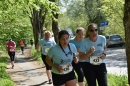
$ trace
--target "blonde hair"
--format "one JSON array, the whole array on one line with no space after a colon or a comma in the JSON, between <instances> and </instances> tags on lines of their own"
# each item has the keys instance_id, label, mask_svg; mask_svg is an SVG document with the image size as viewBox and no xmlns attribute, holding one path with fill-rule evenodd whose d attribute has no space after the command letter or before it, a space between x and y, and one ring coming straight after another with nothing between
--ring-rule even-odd
<instances>
[{"instance_id":1,"label":"blonde hair","mask_svg":"<svg viewBox=\"0 0 130 86\"><path fill-rule=\"evenodd\" d=\"M89 37L88 31L89 32L90 31L92 27L96 26L97 28L97 24L93 23L92 23L88 25L87 28L85 38Z\"/></svg>"},{"instance_id":2,"label":"blonde hair","mask_svg":"<svg viewBox=\"0 0 130 86\"><path fill-rule=\"evenodd\" d=\"M45 37L45 34L49 33L51 37L51 32L50 31L46 31L43 33Z\"/></svg>"},{"instance_id":3,"label":"blonde hair","mask_svg":"<svg viewBox=\"0 0 130 86\"><path fill-rule=\"evenodd\" d=\"M77 34L79 31L83 31L84 33L84 28L82 27L78 27L76 31Z\"/></svg>"}]
</instances>

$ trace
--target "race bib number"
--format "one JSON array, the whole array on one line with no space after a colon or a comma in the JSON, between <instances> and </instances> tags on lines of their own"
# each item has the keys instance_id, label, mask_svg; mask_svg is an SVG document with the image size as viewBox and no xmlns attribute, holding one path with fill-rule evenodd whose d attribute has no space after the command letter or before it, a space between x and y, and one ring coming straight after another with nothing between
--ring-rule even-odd
<instances>
[{"instance_id":1,"label":"race bib number","mask_svg":"<svg viewBox=\"0 0 130 86\"><path fill-rule=\"evenodd\" d=\"M45 48L45 52L47 53L48 52L50 48Z\"/></svg>"},{"instance_id":2,"label":"race bib number","mask_svg":"<svg viewBox=\"0 0 130 86\"><path fill-rule=\"evenodd\" d=\"M10 51L16 51L14 49L10 49Z\"/></svg>"},{"instance_id":3,"label":"race bib number","mask_svg":"<svg viewBox=\"0 0 130 86\"><path fill-rule=\"evenodd\" d=\"M102 63L102 59L98 56L91 56L90 59L90 63L94 65L100 65Z\"/></svg>"},{"instance_id":4,"label":"race bib number","mask_svg":"<svg viewBox=\"0 0 130 86\"><path fill-rule=\"evenodd\" d=\"M63 68L63 72L60 74L66 74L72 71L73 68L71 64L66 65L62 66Z\"/></svg>"}]
</instances>

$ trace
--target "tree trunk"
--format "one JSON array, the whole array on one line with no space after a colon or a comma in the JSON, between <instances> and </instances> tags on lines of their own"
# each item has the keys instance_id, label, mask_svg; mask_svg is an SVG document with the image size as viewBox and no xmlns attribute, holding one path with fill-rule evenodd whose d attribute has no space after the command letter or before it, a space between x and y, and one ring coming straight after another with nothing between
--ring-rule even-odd
<instances>
[{"instance_id":1,"label":"tree trunk","mask_svg":"<svg viewBox=\"0 0 130 86\"><path fill-rule=\"evenodd\" d=\"M36 47L36 46L39 41L39 39L43 38L43 27L46 15L46 14L46 10L44 15L42 15L42 13L42 8L38 11L34 9L33 10L32 17L30 17L31 22L33 29L33 33L34 37L35 49Z\"/></svg>"},{"instance_id":2,"label":"tree trunk","mask_svg":"<svg viewBox=\"0 0 130 86\"><path fill-rule=\"evenodd\" d=\"M128 75L128 82L130 86L130 0L125 0L124 9L124 16L123 20L125 31L125 39L126 51L127 61Z\"/></svg>"},{"instance_id":3,"label":"tree trunk","mask_svg":"<svg viewBox=\"0 0 130 86\"><path fill-rule=\"evenodd\" d=\"M58 35L57 35L59 31L58 22L53 19L52 20L52 30L54 34L55 42L58 43ZM52 13L54 17L58 20L58 14ZM56 2L56 0L50 0L48 1L55 2ZM55 9L54 10L55 12Z\"/></svg>"},{"instance_id":4,"label":"tree trunk","mask_svg":"<svg viewBox=\"0 0 130 86\"><path fill-rule=\"evenodd\" d=\"M39 35L38 32L39 34L38 29L38 21L37 23L38 19L38 10L37 12L34 8L33 11L32 17L30 17L31 22L33 29L33 33L34 37L35 49L38 42Z\"/></svg>"},{"instance_id":5,"label":"tree trunk","mask_svg":"<svg viewBox=\"0 0 130 86\"><path fill-rule=\"evenodd\" d=\"M54 34L55 42L58 43L58 35L57 35L59 31L58 22L53 20L52 21L52 30ZM56 19L58 19L58 14L53 14Z\"/></svg>"}]
</instances>

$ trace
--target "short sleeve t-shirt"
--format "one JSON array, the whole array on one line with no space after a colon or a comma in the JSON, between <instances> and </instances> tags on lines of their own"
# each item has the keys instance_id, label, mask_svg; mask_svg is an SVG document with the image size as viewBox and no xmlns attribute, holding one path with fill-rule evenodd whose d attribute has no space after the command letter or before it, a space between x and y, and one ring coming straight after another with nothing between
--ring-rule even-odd
<instances>
[{"instance_id":1,"label":"short sleeve t-shirt","mask_svg":"<svg viewBox=\"0 0 130 86\"><path fill-rule=\"evenodd\" d=\"M82 42L80 48L80 52L89 52L90 49L93 45L95 48L95 52L91 55L89 56L99 56L103 53L104 49L104 46L106 46L106 40L105 36L99 35L98 36L96 42L92 42L90 39L89 41L89 37L85 38ZM86 62L90 62L90 57L89 57L84 61ZM105 63L105 59L104 60L103 58L102 63Z\"/></svg>"},{"instance_id":2,"label":"short sleeve t-shirt","mask_svg":"<svg viewBox=\"0 0 130 86\"><path fill-rule=\"evenodd\" d=\"M48 40L45 39L41 39L39 43L41 45L42 49L42 53L43 55L47 55L48 50L57 43L54 43L56 42L50 39Z\"/></svg>"},{"instance_id":3,"label":"short sleeve t-shirt","mask_svg":"<svg viewBox=\"0 0 130 86\"><path fill-rule=\"evenodd\" d=\"M54 64L58 66L61 66L70 64L70 66L73 60L73 56L74 58L73 53L76 53L77 55L77 50L74 44L70 43L69 42L70 49L69 48L68 46L64 49L65 53L63 51L59 45L60 44L54 45L56 46L51 47L47 55L51 58L52 58ZM54 68L52 68L52 72L59 74L59 72ZM66 55L67 53L67 57ZM71 49L71 52L70 50Z\"/></svg>"},{"instance_id":4,"label":"short sleeve t-shirt","mask_svg":"<svg viewBox=\"0 0 130 86\"><path fill-rule=\"evenodd\" d=\"M16 45L14 41L8 41L6 44L6 46L8 50L8 52L15 52L16 50L15 49Z\"/></svg>"},{"instance_id":5,"label":"short sleeve t-shirt","mask_svg":"<svg viewBox=\"0 0 130 86\"><path fill-rule=\"evenodd\" d=\"M70 39L69 43L73 43L76 47L76 48L80 48L81 42L83 41L77 42L75 39L75 38L71 39ZM84 60L79 60L79 62L84 62Z\"/></svg>"},{"instance_id":6,"label":"short sleeve t-shirt","mask_svg":"<svg viewBox=\"0 0 130 86\"><path fill-rule=\"evenodd\" d=\"M76 48L80 48L81 41L79 42L76 41L74 37L73 39L70 39L69 43L73 43L76 47Z\"/></svg>"}]
</instances>

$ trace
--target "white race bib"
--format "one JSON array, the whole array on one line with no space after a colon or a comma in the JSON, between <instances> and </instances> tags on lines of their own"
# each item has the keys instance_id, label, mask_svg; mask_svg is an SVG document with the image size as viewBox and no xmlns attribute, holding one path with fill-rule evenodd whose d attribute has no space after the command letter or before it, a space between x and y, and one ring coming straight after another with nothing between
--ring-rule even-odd
<instances>
[{"instance_id":1,"label":"white race bib","mask_svg":"<svg viewBox=\"0 0 130 86\"><path fill-rule=\"evenodd\" d=\"M102 63L102 59L98 56L91 56L90 59L90 63L94 65L100 65Z\"/></svg>"},{"instance_id":2,"label":"white race bib","mask_svg":"<svg viewBox=\"0 0 130 86\"><path fill-rule=\"evenodd\" d=\"M48 52L50 48L45 48L45 52L47 53Z\"/></svg>"},{"instance_id":3,"label":"white race bib","mask_svg":"<svg viewBox=\"0 0 130 86\"><path fill-rule=\"evenodd\" d=\"M14 49L10 49L10 51L16 51Z\"/></svg>"},{"instance_id":4,"label":"white race bib","mask_svg":"<svg viewBox=\"0 0 130 86\"><path fill-rule=\"evenodd\" d=\"M63 72L60 74L66 74L72 71L73 68L71 64L67 64L69 65L65 65L61 66L63 67Z\"/></svg>"}]
</instances>

